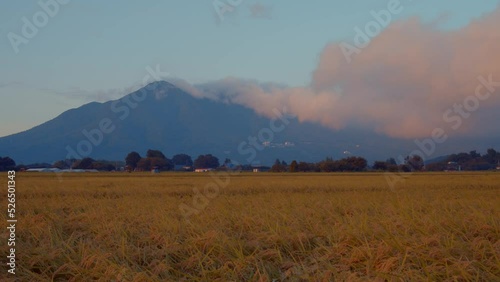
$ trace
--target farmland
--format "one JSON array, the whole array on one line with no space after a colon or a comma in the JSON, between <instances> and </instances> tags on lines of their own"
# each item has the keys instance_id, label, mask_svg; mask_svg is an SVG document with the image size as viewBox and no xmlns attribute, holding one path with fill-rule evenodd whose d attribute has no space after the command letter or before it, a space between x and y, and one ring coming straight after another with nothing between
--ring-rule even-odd
<instances>
[{"instance_id":1,"label":"farmland","mask_svg":"<svg viewBox=\"0 0 500 282\"><path fill-rule=\"evenodd\" d=\"M86 281L100 279L104 281L365 281L500 281L500 173L419 173L404 175L405 180L390 188L383 174L372 173L296 174L241 173L224 178L202 173L116 173L72 174L18 173L17 178L17 274L13 276L2 270L0 278L23 281ZM0 240L6 243L8 232L2 232ZM5 193L0 198L5 208L7 200ZM7 253L7 245L2 243L3 253ZM2 220L6 223L6 213L2 212Z\"/></svg>"}]
</instances>

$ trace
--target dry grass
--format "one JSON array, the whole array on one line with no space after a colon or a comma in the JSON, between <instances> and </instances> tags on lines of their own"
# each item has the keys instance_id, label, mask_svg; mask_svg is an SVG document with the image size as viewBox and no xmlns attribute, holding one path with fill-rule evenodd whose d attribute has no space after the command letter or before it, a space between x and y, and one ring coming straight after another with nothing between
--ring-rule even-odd
<instances>
[{"instance_id":1,"label":"dry grass","mask_svg":"<svg viewBox=\"0 0 500 282\"><path fill-rule=\"evenodd\" d=\"M192 205L194 186L203 190L205 183L214 182L208 175L194 174L65 174L61 183L53 174L19 173L17 177L18 237L18 271L16 278L21 281L188 281L283 281L500 281L500 173L478 174L414 174L394 190L390 190L382 174L242 174L231 177L229 185L221 189L202 211L186 220L179 211L179 203ZM0 275L0 280L8 277L5 269ZM6 232L2 232L1 242L6 242ZM0 199L6 204L5 192Z\"/></svg>"}]
</instances>

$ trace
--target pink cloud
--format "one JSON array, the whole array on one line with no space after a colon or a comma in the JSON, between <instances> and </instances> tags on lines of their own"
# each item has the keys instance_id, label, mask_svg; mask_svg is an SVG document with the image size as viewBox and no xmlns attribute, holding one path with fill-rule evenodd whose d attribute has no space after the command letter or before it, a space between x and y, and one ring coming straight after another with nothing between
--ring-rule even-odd
<instances>
[{"instance_id":1,"label":"pink cloud","mask_svg":"<svg viewBox=\"0 0 500 282\"><path fill-rule=\"evenodd\" d=\"M500 86L487 100L481 101L478 109L470 114L456 130L450 126L457 124L443 119L443 115L456 104L462 104L467 97L473 95L480 84L477 77L482 76L486 78L491 75L494 81L500 81L500 8L495 11L459 30L449 31L439 30L435 24L424 24L417 17L395 22L379 34L348 63L340 47L340 42L329 43L321 52L318 64L312 75L312 80L309 86L292 88L270 87L262 87L258 82L229 78L213 83L208 87L224 94L223 98L230 102L244 105L253 109L260 114L273 117L272 109L286 106L302 121L316 122L333 129L340 129L354 124L392 137L407 138L417 138L429 136L434 128L442 127L450 134L485 134L492 130L498 131L498 120L500 120Z\"/></svg>"}]
</instances>

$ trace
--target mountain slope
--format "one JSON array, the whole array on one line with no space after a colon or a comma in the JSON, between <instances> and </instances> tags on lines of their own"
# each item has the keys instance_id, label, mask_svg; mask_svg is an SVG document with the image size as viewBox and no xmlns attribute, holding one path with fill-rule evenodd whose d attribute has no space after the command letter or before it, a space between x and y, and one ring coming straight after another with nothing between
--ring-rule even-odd
<instances>
[{"instance_id":1,"label":"mountain slope","mask_svg":"<svg viewBox=\"0 0 500 282\"><path fill-rule=\"evenodd\" d=\"M344 130L335 132L312 123L300 123L291 117L289 124L280 132L272 132L270 128L281 127L283 123L278 119L272 127L269 119L258 115L252 110L239 105L225 103L203 98L196 98L167 82L162 81L153 83L118 100L101 103L93 102L65 112L53 119L24 132L0 138L0 156L10 156L18 163L51 162L69 157L84 157L89 156L95 159L123 160L130 151L137 151L144 155L147 149L159 149L169 157L180 152L190 154L194 158L200 154L211 153L223 160L227 158L243 163L255 163L270 164L277 158L289 160L317 161L327 156L338 158L351 154L364 156L369 159L385 159L395 153L410 152L416 148L411 141L393 139L362 130ZM262 138L270 140L271 146L263 147L260 139L253 147L241 143L249 143L249 137L258 137L260 132ZM106 129L114 129L107 134ZM100 128L104 122L104 131Z\"/></svg>"}]
</instances>

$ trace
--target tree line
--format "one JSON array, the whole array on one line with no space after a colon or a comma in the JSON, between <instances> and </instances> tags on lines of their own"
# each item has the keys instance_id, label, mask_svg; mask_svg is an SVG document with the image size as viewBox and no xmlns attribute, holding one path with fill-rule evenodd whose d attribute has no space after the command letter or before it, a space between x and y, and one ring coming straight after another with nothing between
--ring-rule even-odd
<instances>
[{"instance_id":1,"label":"tree line","mask_svg":"<svg viewBox=\"0 0 500 282\"><path fill-rule=\"evenodd\" d=\"M148 149L145 157L141 157L140 153L133 151L128 154L125 159L126 168L130 171L147 171L155 169L166 171L173 170L177 167L181 168L177 170L184 170L188 171L194 168L209 168L214 169L220 167L219 159L211 154L200 155L193 161L190 155L184 154L177 154L172 157L172 159L167 158L161 151Z\"/></svg>"},{"instance_id":2,"label":"tree line","mask_svg":"<svg viewBox=\"0 0 500 282\"><path fill-rule=\"evenodd\" d=\"M269 171L272 172L356 172L365 171L368 169L368 165L367 160L361 157L351 157L345 158L338 160L334 160L333 158L327 157L326 159L319 162L313 163L304 162L302 161L298 162L294 160L288 165L285 161L281 161L277 159L274 164Z\"/></svg>"},{"instance_id":3,"label":"tree line","mask_svg":"<svg viewBox=\"0 0 500 282\"><path fill-rule=\"evenodd\" d=\"M500 152L497 152L495 149L491 148L487 150L486 154L482 155L475 150L468 153L463 152L457 154L453 154L449 156L445 159L441 161L426 165L426 170L431 171L455 170L476 171L482 171L495 169L500 167Z\"/></svg>"},{"instance_id":4,"label":"tree line","mask_svg":"<svg viewBox=\"0 0 500 282\"><path fill-rule=\"evenodd\" d=\"M399 165L393 157L383 161L376 161L369 167L367 160L362 157L349 157L336 160L330 157L318 162L306 162L293 160L290 164L283 160L277 159L271 167L261 167L264 171L268 170L272 172L345 172L378 171L404 172L419 171L438 171L453 170L476 171L493 170L500 166L500 153L491 148L483 155L475 151L452 154L432 163L425 164L423 158L417 155L406 156ZM95 160L91 158L59 160L52 164L44 163L39 163L27 165L19 165L10 157L0 157L0 171L19 170L35 168L82 169L88 170L92 169L102 171L116 171L123 167L130 171L149 171L155 169L162 171L180 170L191 171L198 168L215 169L223 170L227 169L247 171L256 168L250 165L233 164L231 160L226 158L221 165L218 158L210 154L199 155L194 161L191 156L183 153L174 155L172 158L168 158L159 150L148 149L144 157L134 151L127 154L124 161Z\"/></svg>"}]
</instances>

